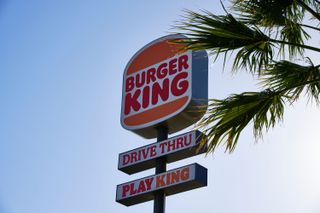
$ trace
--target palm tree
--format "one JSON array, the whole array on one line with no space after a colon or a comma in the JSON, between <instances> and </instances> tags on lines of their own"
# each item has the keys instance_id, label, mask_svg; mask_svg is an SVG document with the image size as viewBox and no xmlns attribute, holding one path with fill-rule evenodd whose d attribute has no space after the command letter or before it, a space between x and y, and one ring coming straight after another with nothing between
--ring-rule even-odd
<instances>
[{"instance_id":1,"label":"palm tree","mask_svg":"<svg viewBox=\"0 0 320 213\"><path fill-rule=\"evenodd\" d=\"M230 10L233 14L229 13L224 7L226 15L216 15L206 11L197 12L185 11L184 19L177 25L178 29L190 38L178 42L186 43L187 49L196 50L206 49L212 54L218 56L222 54L225 60L232 53L236 53L233 62L233 71L244 69L257 77L262 86L263 90L259 92L244 92L240 94L234 94L222 100L213 99L209 100L209 106L206 116L198 123L198 128L203 129L208 136L208 141L203 143L208 145L208 152L213 152L220 143L225 145L226 151L231 152L235 149L238 139L242 131L249 123L253 123L253 132L256 139L260 138L263 133L283 119L284 108L286 104L293 104L300 96L305 94L316 103L320 103L320 65L315 65L309 57L305 56L305 50L310 50L320 54L320 48L304 44L312 37L306 32L314 31L320 36L320 0L232 0ZM294 63L297 58L303 59L301 64Z\"/></svg>"}]
</instances>

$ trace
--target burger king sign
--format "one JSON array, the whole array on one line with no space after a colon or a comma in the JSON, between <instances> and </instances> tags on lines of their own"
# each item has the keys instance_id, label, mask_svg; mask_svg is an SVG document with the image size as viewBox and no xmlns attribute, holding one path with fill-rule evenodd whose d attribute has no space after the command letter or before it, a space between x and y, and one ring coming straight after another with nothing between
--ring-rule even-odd
<instances>
[{"instance_id":1,"label":"burger king sign","mask_svg":"<svg viewBox=\"0 0 320 213\"><path fill-rule=\"evenodd\" d=\"M189 126L199 120L204 115L205 109L201 112L197 111L195 107L202 106L207 106L208 74L208 59L206 51L196 51L186 50L185 45L175 41L181 39L188 39L181 35L170 35L158 39L146 45L134 55L126 66L123 77L123 88L121 118L121 123L124 128L132 131L146 138L156 138L156 127L161 126L167 126L169 133L173 133Z\"/></svg>"}]
</instances>

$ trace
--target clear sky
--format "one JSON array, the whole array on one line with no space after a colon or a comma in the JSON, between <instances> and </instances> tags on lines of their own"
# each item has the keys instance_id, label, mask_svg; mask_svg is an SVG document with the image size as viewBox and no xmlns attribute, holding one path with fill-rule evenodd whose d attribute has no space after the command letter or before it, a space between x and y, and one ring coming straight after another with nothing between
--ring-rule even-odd
<instances>
[{"instance_id":1,"label":"clear sky","mask_svg":"<svg viewBox=\"0 0 320 213\"><path fill-rule=\"evenodd\" d=\"M130 1L119 0L115 1L97 0L86 1L76 0L27 0L1 0L0 5L0 198L0 213L69 213L152 212L152 201L127 208L115 202L115 185L153 174L153 169L130 176L117 170L118 154L152 142L123 129L120 124L122 76L126 64L135 52L149 42L170 32L174 22L181 19L183 9L201 10L206 9L217 14L223 14L219 1L200 0ZM230 155L219 149L212 155L196 157L170 164L169 169L197 162L209 169L209 186L176 195L167 198L167 212L193 212L198 211L232 213L284 213L320 213L320 143L319 138L320 122L319 109L303 100L285 111L284 121L275 129L266 134L263 141L255 145L251 129L246 129L241 137L236 151ZM210 59L209 94L210 98L222 98L231 93L258 89L251 76L244 73L231 75L228 65L223 73L221 62L214 63ZM310 53L309 57L320 59ZM313 44L319 45L319 40Z\"/></svg>"}]
</instances>

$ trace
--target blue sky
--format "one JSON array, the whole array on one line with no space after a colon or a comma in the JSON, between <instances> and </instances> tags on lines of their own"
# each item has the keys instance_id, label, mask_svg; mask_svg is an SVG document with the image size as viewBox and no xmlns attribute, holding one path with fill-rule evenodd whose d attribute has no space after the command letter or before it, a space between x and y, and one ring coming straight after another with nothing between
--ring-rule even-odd
<instances>
[{"instance_id":1,"label":"blue sky","mask_svg":"<svg viewBox=\"0 0 320 213\"><path fill-rule=\"evenodd\" d=\"M105 1L101 0L83 1L67 0L47 1L33 0L27 1L3 0L0 4L0 119L0 213L10 213L93 212L97 213L116 212L152 212L152 201L127 208L115 202L116 185L125 182L153 174L153 169L130 176L117 170L118 154L155 141L146 140L122 128L120 124L120 116L122 81L123 70L134 53L147 43L170 32L173 24L180 19L184 9L200 10L205 9L218 14L223 14L220 4L216 1L203 0L195 1L122 1ZM219 149L212 155L195 157L168 165L169 169L197 162L209 169L209 183L208 187L172 196L167 198L167 212L185 212L204 211L230 213L267 212L320 213L320 150L319 135L320 123L319 108L302 100L294 106L286 109L284 121L275 129L268 132L261 143L255 144L250 127L246 129L241 137L236 151L230 155ZM233 75L229 73L230 66L223 73L220 59L214 64L211 58L209 66L209 97L214 98L222 98L229 94L258 88L251 76L244 73ZM310 56L319 62L318 58L310 52ZM317 46L320 41L313 41Z\"/></svg>"}]
</instances>

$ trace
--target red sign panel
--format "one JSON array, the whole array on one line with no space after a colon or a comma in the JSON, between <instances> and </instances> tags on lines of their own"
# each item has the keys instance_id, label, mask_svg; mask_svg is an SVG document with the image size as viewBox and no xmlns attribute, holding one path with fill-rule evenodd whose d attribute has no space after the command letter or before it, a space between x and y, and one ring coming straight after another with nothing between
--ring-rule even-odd
<instances>
[{"instance_id":1,"label":"red sign panel","mask_svg":"<svg viewBox=\"0 0 320 213\"><path fill-rule=\"evenodd\" d=\"M135 54L126 67L123 78L123 95L122 100L121 123L123 127L147 138L152 138L156 137L155 126L166 124L169 128L169 134L178 131L192 124L202 117L203 113L190 112L190 107L202 104L208 104L203 101L207 99L207 55L205 51L194 52L185 50L184 45L175 43L172 41L180 38L187 39L180 35L171 35L156 40L147 45ZM202 103L198 102L202 99Z\"/></svg>"},{"instance_id":2,"label":"red sign panel","mask_svg":"<svg viewBox=\"0 0 320 213\"><path fill-rule=\"evenodd\" d=\"M124 205L128 206L148 201L154 199L154 192L161 189L165 191L166 196L172 195L178 193L205 186L207 185L207 169L203 167L198 164L192 164L187 166L186 166L163 173L147 177L141 179L118 185L117 188L116 201Z\"/></svg>"}]
</instances>

